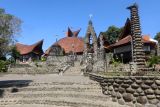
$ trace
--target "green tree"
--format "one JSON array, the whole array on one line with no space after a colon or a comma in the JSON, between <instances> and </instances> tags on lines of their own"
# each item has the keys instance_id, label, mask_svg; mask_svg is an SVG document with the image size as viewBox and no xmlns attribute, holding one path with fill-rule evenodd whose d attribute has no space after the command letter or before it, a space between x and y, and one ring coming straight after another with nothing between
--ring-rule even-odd
<instances>
[{"instance_id":1,"label":"green tree","mask_svg":"<svg viewBox=\"0 0 160 107\"><path fill-rule=\"evenodd\" d=\"M14 61L14 64L19 57L20 59L20 54L17 50L15 46L13 47L12 48L11 53L11 57Z\"/></svg>"},{"instance_id":2,"label":"green tree","mask_svg":"<svg viewBox=\"0 0 160 107\"><path fill-rule=\"evenodd\" d=\"M160 32L159 32L155 35L154 39L156 39L159 43L160 41Z\"/></svg>"},{"instance_id":3,"label":"green tree","mask_svg":"<svg viewBox=\"0 0 160 107\"><path fill-rule=\"evenodd\" d=\"M115 43L117 39L118 39L120 34L122 30L122 28L119 28L115 26L111 26L109 27L108 27L107 31L101 33L104 35L104 36L106 40L109 44L111 44Z\"/></svg>"},{"instance_id":4,"label":"green tree","mask_svg":"<svg viewBox=\"0 0 160 107\"><path fill-rule=\"evenodd\" d=\"M0 8L0 58L3 57L4 57L11 51L11 47L10 46L14 44L12 43L14 43L16 39L14 38L18 35L19 35L21 28L20 30L21 20L16 17L13 15L6 13L5 10Z\"/></svg>"}]
</instances>

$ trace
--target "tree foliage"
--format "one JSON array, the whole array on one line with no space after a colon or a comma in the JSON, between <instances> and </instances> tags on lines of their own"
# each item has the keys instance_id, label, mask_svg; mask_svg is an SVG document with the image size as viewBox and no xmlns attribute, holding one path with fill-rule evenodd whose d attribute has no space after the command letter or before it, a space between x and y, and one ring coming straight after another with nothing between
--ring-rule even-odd
<instances>
[{"instance_id":1,"label":"tree foliage","mask_svg":"<svg viewBox=\"0 0 160 107\"><path fill-rule=\"evenodd\" d=\"M159 64L160 62L160 56L152 56L148 61L148 66L151 67L156 64Z\"/></svg>"},{"instance_id":2,"label":"tree foliage","mask_svg":"<svg viewBox=\"0 0 160 107\"><path fill-rule=\"evenodd\" d=\"M7 66L9 65L9 61L0 60L0 72L6 72L8 68Z\"/></svg>"},{"instance_id":3,"label":"tree foliage","mask_svg":"<svg viewBox=\"0 0 160 107\"><path fill-rule=\"evenodd\" d=\"M159 32L155 35L154 39L156 39L159 43L160 41L160 32Z\"/></svg>"},{"instance_id":4,"label":"tree foliage","mask_svg":"<svg viewBox=\"0 0 160 107\"><path fill-rule=\"evenodd\" d=\"M104 35L104 36L106 40L109 44L111 44L115 43L117 39L118 39L120 34L122 30L122 28L119 28L115 26L111 26L109 27L108 27L107 31L101 33Z\"/></svg>"},{"instance_id":5,"label":"tree foliage","mask_svg":"<svg viewBox=\"0 0 160 107\"><path fill-rule=\"evenodd\" d=\"M5 57L7 53L11 51L11 47L10 47L15 41L15 36L19 35L20 30L21 20L16 17L13 15L6 13L5 10L0 8L0 57Z\"/></svg>"},{"instance_id":6,"label":"tree foliage","mask_svg":"<svg viewBox=\"0 0 160 107\"><path fill-rule=\"evenodd\" d=\"M20 54L17 50L15 46L13 48L12 46L11 54L10 54L12 59L13 59L14 64L19 57L20 59Z\"/></svg>"}]
</instances>

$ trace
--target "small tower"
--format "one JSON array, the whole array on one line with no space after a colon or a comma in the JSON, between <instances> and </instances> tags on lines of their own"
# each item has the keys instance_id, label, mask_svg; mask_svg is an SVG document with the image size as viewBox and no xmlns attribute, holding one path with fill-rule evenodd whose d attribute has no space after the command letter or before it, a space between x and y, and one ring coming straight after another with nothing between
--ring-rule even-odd
<instances>
[{"instance_id":1,"label":"small tower","mask_svg":"<svg viewBox=\"0 0 160 107\"><path fill-rule=\"evenodd\" d=\"M90 40L91 38L92 36L92 38L93 52L96 57L97 55L98 46L97 42L97 38L93 25L91 20L89 20L88 26L85 37L85 50L87 54L91 48Z\"/></svg>"},{"instance_id":2,"label":"small tower","mask_svg":"<svg viewBox=\"0 0 160 107\"><path fill-rule=\"evenodd\" d=\"M138 7L136 3L132 5L127 8L128 9L129 9L131 14L130 18L131 22L131 28L132 44L132 61L136 64L138 72L139 71L143 71L145 66L145 53L144 53L142 40L141 31L140 22L138 12Z\"/></svg>"}]
</instances>

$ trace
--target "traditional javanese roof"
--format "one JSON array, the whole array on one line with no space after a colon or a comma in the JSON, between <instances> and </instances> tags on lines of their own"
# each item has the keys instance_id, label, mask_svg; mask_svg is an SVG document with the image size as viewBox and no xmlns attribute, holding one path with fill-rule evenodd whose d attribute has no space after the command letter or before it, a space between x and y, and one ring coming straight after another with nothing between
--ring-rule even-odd
<instances>
[{"instance_id":1,"label":"traditional javanese roof","mask_svg":"<svg viewBox=\"0 0 160 107\"><path fill-rule=\"evenodd\" d=\"M16 43L16 48L18 52L22 55L28 54L32 52L36 54L43 54L42 46L43 44L43 40L40 41L32 45L25 45L20 43Z\"/></svg>"},{"instance_id":2,"label":"traditional javanese roof","mask_svg":"<svg viewBox=\"0 0 160 107\"><path fill-rule=\"evenodd\" d=\"M70 28L68 28L68 31L66 33L66 37L63 38L59 40L46 50L45 55L48 55L50 51L52 46L58 45L59 46L64 50L65 54L66 54L72 51L76 53L78 53L83 52L84 48L84 43L83 39L78 37L78 35L80 31L80 29L76 31L72 32Z\"/></svg>"},{"instance_id":3,"label":"traditional javanese roof","mask_svg":"<svg viewBox=\"0 0 160 107\"><path fill-rule=\"evenodd\" d=\"M104 48L110 49L114 47L117 47L130 43L132 39L131 36L132 35L129 35L125 37L114 44L113 44L109 46ZM146 43L155 44L157 43L156 40L155 40L149 37L151 36L148 35L143 35L142 38L142 43Z\"/></svg>"}]
</instances>

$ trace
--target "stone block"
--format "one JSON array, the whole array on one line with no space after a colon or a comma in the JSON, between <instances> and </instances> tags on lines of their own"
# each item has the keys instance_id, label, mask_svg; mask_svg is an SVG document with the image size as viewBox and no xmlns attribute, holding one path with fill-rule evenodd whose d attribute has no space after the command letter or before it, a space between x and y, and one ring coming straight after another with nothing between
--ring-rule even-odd
<instances>
[{"instance_id":1,"label":"stone block","mask_svg":"<svg viewBox=\"0 0 160 107\"><path fill-rule=\"evenodd\" d=\"M157 97L154 95L147 95L147 99L155 99Z\"/></svg>"},{"instance_id":2,"label":"stone block","mask_svg":"<svg viewBox=\"0 0 160 107\"><path fill-rule=\"evenodd\" d=\"M135 81L137 79L133 76L132 76L129 78L133 81Z\"/></svg>"},{"instance_id":3,"label":"stone block","mask_svg":"<svg viewBox=\"0 0 160 107\"><path fill-rule=\"evenodd\" d=\"M154 91L151 89L146 89L145 91L146 95L150 95L154 94Z\"/></svg>"},{"instance_id":4,"label":"stone block","mask_svg":"<svg viewBox=\"0 0 160 107\"><path fill-rule=\"evenodd\" d=\"M113 83L113 87L114 87L118 88L119 86L119 84L115 83Z\"/></svg>"},{"instance_id":5,"label":"stone block","mask_svg":"<svg viewBox=\"0 0 160 107\"><path fill-rule=\"evenodd\" d=\"M158 88L156 84L154 82L151 86L152 89L154 90Z\"/></svg>"},{"instance_id":6,"label":"stone block","mask_svg":"<svg viewBox=\"0 0 160 107\"><path fill-rule=\"evenodd\" d=\"M160 101L158 99L152 99L147 101L151 104L157 105L155 104L158 104Z\"/></svg>"},{"instance_id":7,"label":"stone block","mask_svg":"<svg viewBox=\"0 0 160 107\"><path fill-rule=\"evenodd\" d=\"M145 107L145 106L139 103L137 103L136 102L135 107Z\"/></svg>"},{"instance_id":8,"label":"stone block","mask_svg":"<svg viewBox=\"0 0 160 107\"><path fill-rule=\"evenodd\" d=\"M127 88L131 85L127 84L124 84L124 83L120 86L123 88Z\"/></svg>"},{"instance_id":9,"label":"stone block","mask_svg":"<svg viewBox=\"0 0 160 107\"><path fill-rule=\"evenodd\" d=\"M119 87L119 89L118 89L120 93L124 93L125 92L125 88Z\"/></svg>"},{"instance_id":10,"label":"stone block","mask_svg":"<svg viewBox=\"0 0 160 107\"><path fill-rule=\"evenodd\" d=\"M118 92L116 93L117 99L120 99L121 98L121 94Z\"/></svg>"},{"instance_id":11,"label":"stone block","mask_svg":"<svg viewBox=\"0 0 160 107\"><path fill-rule=\"evenodd\" d=\"M146 80L143 82L147 85L151 85L155 82L152 80Z\"/></svg>"},{"instance_id":12,"label":"stone block","mask_svg":"<svg viewBox=\"0 0 160 107\"><path fill-rule=\"evenodd\" d=\"M114 98L112 98L113 103L114 102L117 102L117 100L115 96Z\"/></svg>"},{"instance_id":13,"label":"stone block","mask_svg":"<svg viewBox=\"0 0 160 107\"><path fill-rule=\"evenodd\" d=\"M143 92L138 94L141 96L145 96L145 93Z\"/></svg>"},{"instance_id":14,"label":"stone block","mask_svg":"<svg viewBox=\"0 0 160 107\"><path fill-rule=\"evenodd\" d=\"M130 84L134 82L130 79L126 79L128 80L124 80L125 85L126 84Z\"/></svg>"},{"instance_id":15,"label":"stone block","mask_svg":"<svg viewBox=\"0 0 160 107\"><path fill-rule=\"evenodd\" d=\"M102 86L106 86L109 85L105 82L101 82L100 85Z\"/></svg>"},{"instance_id":16,"label":"stone block","mask_svg":"<svg viewBox=\"0 0 160 107\"><path fill-rule=\"evenodd\" d=\"M160 85L160 80L155 80L155 82L159 87Z\"/></svg>"},{"instance_id":17,"label":"stone block","mask_svg":"<svg viewBox=\"0 0 160 107\"><path fill-rule=\"evenodd\" d=\"M139 88L135 91L138 93L142 93L144 91L140 88Z\"/></svg>"},{"instance_id":18,"label":"stone block","mask_svg":"<svg viewBox=\"0 0 160 107\"><path fill-rule=\"evenodd\" d=\"M114 88L114 91L117 92L119 91L118 88Z\"/></svg>"},{"instance_id":19,"label":"stone block","mask_svg":"<svg viewBox=\"0 0 160 107\"><path fill-rule=\"evenodd\" d=\"M135 92L134 92L133 96L136 97L140 96L139 95L139 93Z\"/></svg>"},{"instance_id":20,"label":"stone block","mask_svg":"<svg viewBox=\"0 0 160 107\"><path fill-rule=\"evenodd\" d=\"M109 86L108 89L110 91L114 90L113 89L113 86Z\"/></svg>"},{"instance_id":21,"label":"stone block","mask_svg":"<svg viewBox=\"0 0 160 107\"><path fill-rule=\"evenodd\" d=\"M133 103L131 102L127 102L126 105L128 105L130 107L135 107Z\"/></svg>"},{"instance_id":22,"label":"stone block","mask_svg":"<svg viewBox=\"0 0 160 107\"><path fill-rule=\"evenodd\" d=\"M126 102L122 99L118 99L118 103L122 105L126 104L124 103Z\"/></svg>"},{"instance_id":23,"label":"stone block","mask_svg":"<svg viewBox=\"0 0 160 107\"><path fill-rule=\"evenodd\" d=\"M103 90L108 90L108 86L105 86L101 88L105 89Z\"/></svg>"},{"instance_id":24,"label":"stone block","mask_svg":"<svg viewBox=\"0 0 160 107\"><path fill-rule=\"evenodd\" d=\"M130 86L134 89L140 88L139 87L139 85L135 83L134 83Z\"/></svg>"},{"instance_id":25,"label":"stone block","mask_svg":"<svg viewBox=\"0 0 160 107\"><path fill-rule=\"evenodd\" d=\"M113 91L107 91L108 95L111 95L111 92Z\"/></svg>"},{"instance_id":26,"label":"stone block","mask_svg":"<svg viewBox=\"0 0 160 107\"><path fill-rule=\"evenodd\" d=\"M157 107L160 107L160 101L157 105Z\"/></svg>"},{"instance_id":27,"label":"stone block","mask_svg":"<svg viewBox=\"0 0 160 107\"><path fill-rule=\"evenodd\" d=\"M124 101L127 102L131 102L133 99L133 95L129 93L124 93L123 96Z\"/></svg>"},{"instance_id":28,"label":"stone block","mask_svg":"<svg viewBox=\"0 0 160 107\"><path fill-rule=\"evenodd\" d=\"M116 97L116 93L113 91L112 90L111 95L112 97Z\"/></svg>"},{"instance_id":29,"label":"stone block","mask_svg":"<svg viewBox=\"0 0 160 107\"><path fill-rule=\"evenodd\" d=\"M141 84L142 82L142 80L141 79L137 79L134 81L138 84Z\"/></svg>"},{"instance_id":30,"label":"stone block","mask_svg":"<svg viewBox=\"0 0 160 107\"><path fill-rule=\"evenodd\" d=\"M108 81L108 82L113 83L114 81L114 79L113 78L109 78Z\"/></svg>"},{"instance_id":31,"label":"stone block","mask_svg":"<svg viewBox=\"0 0 160 107\"><path fill-rule=\"evenodd\" d=\"M150 86L145 84L141 84L141 88L145 90L145 89L149 89L150 87Z\"/></svg>"},{"instance_id":32,"label":"stone block","mask_svg":"<svg viewBox=\"0 0 160 107\"><path fill-rule=\"evenodd\" d=\"M108 92L109 91L103 91L101 92L105 95L109 95Z\"/></svg>"},{"instance_id":33,"label":"stone block","mask_svg":"<svg viewBox=\"0 0 160 107\"><path fill-rule=\"evenodd\" d=\"M130 87L126 89L127 94L128 93L132 93L132 94L136 91Z\"/></svg>"},{"instance_id":34,"label":"stone block","mask_svg":"<svg viewBox=\"0 0 160 107\"><path fill-rule=\"evenodd\" d=\"M160 95L156 95L156 97L159 101L160 99Z\"/></svg>"},{"instance_id":35,"label":"stone block","mask_svg":"<svg viewBox=\"0 0 160 107\"><path fill-rule=\"evenodd\" d=\"M146 104L147 103L147 99L146 96L141 96L137 97L137 102L141 104Z\"/></svg>"},{"instance_id":36,"label":"stone block","mask_svg":"<svg viewBox=\"0 0 160 107\"><path fill-rule=\"evenodd\" d=\"M107 83L109 87L110 86L113 84L109 82Z\"/></svg>"},{"instance_id":37,"label":"stone block","mask_svg":"<svg viewBox=\"0 0 160 107\"><path fill-rule=\"evenodd\" d=\"M114 81L118 84L124 83L123 82L123 80L121 79L117 79Z\"/></svg>"},{"instance_id":38,"label":"stone block","mask_svg":"<svg viewBox=\"0 0 160 107\"><path fill-rule=\"evenodd\" d=\"M158 89L153 92L157 95L160 95L160 90Z\"/></svg>"}]
</instances>

